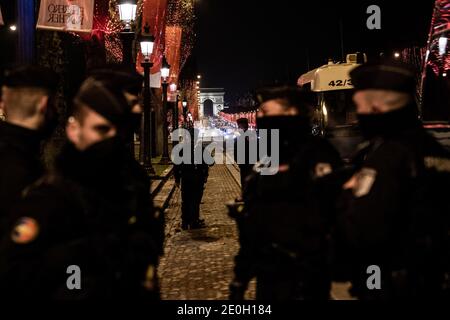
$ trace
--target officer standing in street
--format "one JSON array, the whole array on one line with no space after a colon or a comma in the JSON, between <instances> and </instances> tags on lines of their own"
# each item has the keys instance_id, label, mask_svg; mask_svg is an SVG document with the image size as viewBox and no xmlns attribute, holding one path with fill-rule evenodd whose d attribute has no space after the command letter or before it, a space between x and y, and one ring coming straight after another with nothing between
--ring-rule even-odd
<instances>
[{"instance_id":1,"label":"officer standing in street","mask_svg":"<svg viewBox=\"0 0 450 320\"><path fill-rule=\"evenodd\" d=\"M0 107L6 115L6 121L0 121L0 239L3 235L10 222L9 211L11 207L19 198L23 189L42 175L43 169L40 158L41 144L53 131L57 123L55 107L52 102L56 89L57 80L55 74L46 68L34 66L15 68L7 73L2 88L2 97Z\"/></svg>"},{"instance_id":2,"label":"officer standing in street","mask_svg":"<svg viewBox=\"0 0 450 320\"><path fill-rule=\"evenodd\" d=\"M360 129L367 140L354 160L355 174L343 187L344 193L341 205L340 229L350 254L352 293L361 299L367 300L413 298L423 297L434 298L443 294L449 257L448 244L450 205L448 199L450 180L450 155L431 135L427 134L418 118L417 106L414 100L415 90L415 72L408 66L398 62L382 61L360 66L351 72L355 93L353 99L356 104ZM374 280L367 281L374 271Z\"/></svg>"},{"instance_id":3,"label":"officer standing in street","mask_svg":"<svg viewBox=\"0 0 450 320\"><path fill-rule=\"evenodd\" d=\"M279 300L310 299L325 300L329 298L330 280L328 261L328 249L329 220L332 213L332 194L320 186L320 181L338 168L341 162L338 153L327 141L311 135L310 112L313 105L311 94L294 87L281 87L261 91L257 97L260 104L257 120L257 126L262 140L262 130L269 130L270 139L276 139L276 134L273 130L279 130L279 155L272 149L267 153L271 158L279 156L279 164L276 171L271 175L263 175L261 170L265 161L262 153L260 164L256 165L252 173L248 178L244 193L244 204L237 207L234 213L236 217L240 234L240 250L235 259L235 277L230 286L230 299L243 299L248 284L252 277L257 277L257 300Z\"/></svg>"},{"instance_id":4,"label":"officer standing in street","mask_svg":"<svg viewBox=\"0 0 450 320\"><path fill-rule=\"evenodd\" d=\"M66 127L66 133L69 141L57 159L56 168L29 188L13 211L18 219L4 240L1 253L3 258L0 264L0 284L2 292L7 292L10 297L18 297L54 299L133 298L155 298L154 290L158 288L154 283L158 252L157 246L147 230L135 227L137 219L130 219L130 204L135 195L125 168L123 134L128 125L130 108L122 92L112 91L101 82L89 77L82 85L74 101L74 109ZM76 287L68 287L69 266L79 270L81 278Z\"/></svg>"},{"instance_id":5,"label":"officer standing in street","mask_svg":"<svg viewBox=\"0 0 450 320\"><path fill-rule=\"evenodd\" d=\"M208 176L209 166L203 159L203 146L201 140L199 140L199 130L192 128L185 132L190 136L184 137L184 141L179 146L185 145L184 151L190 149L189 156L183 155L183 163L176 165L174 169L174 174L177 187L181 184L182 204L182 224L181 226L183 230L198 229L205 227L205 221L200 218L200 206L203 195L204 187ZM195 158L195 154L202 155L202 158L197 161Z\"/></svg>"}]
</instances>

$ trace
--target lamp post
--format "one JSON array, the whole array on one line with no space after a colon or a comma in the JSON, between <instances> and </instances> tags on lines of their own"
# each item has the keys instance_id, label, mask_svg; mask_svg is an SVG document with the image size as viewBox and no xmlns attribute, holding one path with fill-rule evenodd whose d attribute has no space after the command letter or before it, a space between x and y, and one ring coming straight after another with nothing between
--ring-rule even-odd
<instances>
[{"instance_id":1,"label":"lamp post","mask_svg":"<svg viewBox=\"0 0 450 320\"><path fill-rule=\"evenodd\" d=\"M174 111L174 125L173 127L176 131L179 127L179 93L177 90L176 95L176 101Z\"/></svg>"},{"instance_id":2,"label":"lamp post","mask_svg":"<svg viewBox=\"0 0 450 320\"><path fill-rule=\"evenodd\" d=\"M170 73L170 66L167 61L165 55L163 58L161 70L162 83L163 95L163 151L160 163L163 164L168 164L171 162L169 157L168 148L168 130L167 115L168 85L167 81L169 77Z\"/></svg>"},{"instance_id":3,"label":"lamp post","mask_svg":"<svg viewBox=\"0 0 450 320\"><path fill-rule=\"evenodd\" d=\"M143 127L141 131L141 151L141 161L148 174L156 174L152 166L151 145L151 105L152 103L150 83L150 70L153 64L150 60L150 57L153 51L154 41L154 37L150 33L150 29L147 23L144 28L144 33L140 37L140 43L141 51L144 57L144 61L141 64L144 70L144 118Z\"/></svg>"},{"instance_id":4,"label":"lamp post","mask_svg":"<svg viewBox=\"0 0 450 320\"><path fill-rule=\"evenodd\" d=\"M177 89L177 85L175 83L171 83L169 87L171 94L172 98L175 97L174 106L172 116L173 120L172 127L173 128L172 131L178 129L178 108L179 98Z\"/></svg>"},{"instance_id":5,"label":"lamp post","mask_svg":"<svg viewBox=\"0 0 450 320\"><path fill-rule=\"evenodd\" d=\"M183 111L183 122L184 128L187 128L187 106L188 104L186 98L184 98L182 103Z\"/></svg>"},{"instance_id":6,"label":"lamp post","mask_svg":"<svg viewBox=\"0 0 450 320\"><path fill-rule=\"evenodd\" d=\"M121 21L124 25L123 29L120 33L120 38L123 46L122 51L123 55L122 64L129 67L130 69L135 66L133 57L132 56L132 46L135 34L132 30L132 23L136 17L136 12L137 4L136 0L119 0L118 2L119 16Z\"/></svg>"}]
</instances>

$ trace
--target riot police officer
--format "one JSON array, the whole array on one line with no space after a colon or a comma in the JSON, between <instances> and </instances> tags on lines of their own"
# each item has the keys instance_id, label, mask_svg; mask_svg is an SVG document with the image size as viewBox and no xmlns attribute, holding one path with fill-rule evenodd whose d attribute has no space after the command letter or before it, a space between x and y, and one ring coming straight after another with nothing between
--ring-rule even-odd
<instances>
[{"instance_id":1,"label":"riot police officer","mask_svg":"<svg viewBox=\"0 0 450 320\"><path fill-rule=\"evenodd\" d=\"M147 231L136 225L137 219L130 218L130 205L135 197L133 183L124 168L124 145L120 135L127 126L129 106L122 92L114 92L97 80L90 78L84 82L75 99L73 112L67 124L66 131L69 142L57 158L55 170L46 175L27 190L20 202L13 210L17 221L4 239L0 269L0 287L12 297L37 297L51 299L72 299L154 297L154 281L158 254L157 246ZM72 266L81 269L80 290L71 290L67 285L67 269Z\"/></svg>"},{"instance_id":2,"label":"riot police officer","mask_svg":"<svg viewBox=\"0 0 450 320\"><path fill-rule=\"evenodd\" d=\"M130 219L136 219L136 223L144 225L155 240L161 255L163 254L164 234L164 214L157 208L153 207L153 200L150 193L150 178L143 166L136 160L134 149L134 134L140 134L143 111L140 102L140 95L143 85L143 76L134 70L120 65L108 65L104 67L92 70L89 75L98 80L113 91L123 93L130 107L129 119L123 138L125 146L124 151L124 164L127 175L132 181L132 187L136 196L132 206L134 209L130 211Z\"/></svg>"},{"instance_id":3,"label":"riot police officer","mask_svg":"<svg viewBox=\"0 0 450 320\"><path fill-rule=\"evenodd\" d=\"M353 99L356 104L360 129L367 140L353 161L355 174L343 187L344 193L342 204L341 228L349 251L353 294L362 299L392 299L418 297L435 297L441 294L448 265L448 225L450 208L447 194L450 181L450 158L448 152L431 136L427 134L418 118L417 106L414 100L415 88L415 74L412 68L399 62L382 61L361 66L351 72L355 93ZM378 270L381 274L375 274L372 285L368 286L369 270Z\"/></svg>"},{"instance_id":4,"label":"riot police officer","mask_svg":"<svg viewBox=\"0 0 450 320\"><path fill-rule=\"evenodd\" d=\"M258 95L260 106L257 118L257 125L260 135L260 160L249 177L244 192L244 204L236 212L240 235L240 250L235 259L235 277L230 286L230 299L242 299L250 278L257 277L257 299L268 300L312 299L328 299L330 288L330 279L328 261L328 223L331 213L332 194L320 187L320 181L340 166L340 159L338 153L327 141L311 135L311 130L309 113L312 106L312 97L309 93L293 87L281 87L261 91ZM279 165L263 174L264 163L268 163L263 153L265 148L261 146L263 135L262 130L268 130L271 147L265 155L270 155L272 164L277 156ZM277 137L275 130L279 130L279 147L276 147Z\"/></svg>"},{"instance_id":5,"label":"riot police officer","mask_svg":"<svg viewBox=\"0 0 450 320\"><path fill-rule=\"evenodd\" d=\"M43 172L40 156L41 143L54 128L55 121L57 121L55 107L52 103L52 98L56 90L57 79L55 74L46 68L34 66L25 66L7 72L2 88L1 108L6 115L6 121L0 121L0 238L9 224L9 209L18 200L23 189L38 178Z\"/></svg>"}]
</instances>

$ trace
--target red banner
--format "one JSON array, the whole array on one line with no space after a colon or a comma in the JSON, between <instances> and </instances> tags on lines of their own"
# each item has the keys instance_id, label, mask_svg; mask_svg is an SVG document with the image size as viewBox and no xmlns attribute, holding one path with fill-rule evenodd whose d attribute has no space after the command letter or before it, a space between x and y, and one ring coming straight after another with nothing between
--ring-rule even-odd
<instances>
[{"instance_id":1,"label":"red banner","mask_svg":"<svg viewBox=\"0 0 450 320\"><path fill-rule=\"evenodd\" d=\"M37 29L47 29L59 31L74 32L86 32L90 33L92 30L94 6L94 0L41 0L38 20L37 25Z\"/></svg>"},{"instance_id":2,"label":"red banner","mask_svg":"<svg viewBox=\"0 0 450 320\"><path fill-rule=\"evenodd\" d=\"M165 52L166 58L168 62L171 66L170 78L170 82L177 83L178 77L180 72L181 54L182 27L178 26L167 26L165 30Z\"/></svg>"},{"instance_id":3,"label":"red banner","mask_svg":"<svg viewBox=\"0 0 450 320\"><path fill-rule=\"evenodd\" d=\"M160 72L164 50L164 41L166 18L167 8L167 4L168 0L145 0L142 15L142 28L144 28L147 23L150 27L150 31L155 38L154 49L151 61L155 64L154 65L151 71L152 74ZM140 53L137 60L137 65L139 70L143 72L140 66L140 62L144 59L141 53ZM141 30L144 32L144 29Z\"/></svg>"}]
</instances>

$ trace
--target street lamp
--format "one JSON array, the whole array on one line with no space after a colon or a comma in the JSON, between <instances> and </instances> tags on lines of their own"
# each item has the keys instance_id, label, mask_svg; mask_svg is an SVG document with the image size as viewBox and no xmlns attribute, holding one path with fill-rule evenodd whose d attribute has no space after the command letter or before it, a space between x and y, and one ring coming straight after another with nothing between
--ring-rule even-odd
<instances>
[{"instance_id":1,"label":"street lamp","mask_svg":"<svg viewBox=\"0 0 450 320\"><path fill-rule=\"evenodd\" d=\"M173 115L173 126L172 124L173 131L177 129L178 127L178 105L179 99L178 92L178 88L176 83L173 83L169 85L169 88L171 95L172 102L174 102Z\"/></svg>"},{"instance_id":2,"label":"street lamp","mask_svg":"<svg viewBox=\"0 0 450 320\"><path fill-rule=\"evenodd\" d=\"M177 128L178 130L178 109L179 97L176 83L172 83L169 87L172 95L175 95L175 103L173 113L173 130L174 132Z\"/></svg>"},{"instance_id":3,"label":"street lamp","mask_svg":"<svg viewBox=\"0 0 450 320\"><path fill-rule=\"evenodd\" d=\"M161 70L161 75L163 82L162 81L163 97L163 153L161 159L161 164L169 164L170 160L168 152L168 137L167 114L167 95L168 83L167 81L169 77L170 73L170 66L167 61L165 55L163 58Z\"/></svg>"},{"instance_id":4,"label":"street lamp","mask_svg":"<svg viewBox=\"0 0 450 320\"><path fill-rule=\"evenodd\" d=\"M135 19L136 16L137 2L136 0L119 0L118 2L119 16L121 21L125 24L125 28L123 28L127 31L131 31L131 24Z\"/></svg>"},{"instance_id":5,"label":"street lamp","mask_svg":"<svg viewBox=\"0 0 450 320\"><path fill-rule=\"evenodd\" d=\"M118 4L119 16L121 21L124 25L124 29L120 32L120 36L122 43L122 51L123 55L122 64L131 68L134 68L134 63L132 55L132 46L135 35L132 31L131 23L135 20L136 16L136 6L137 8L136 0L119 0Z\"/></svg>"},{"instance_id":6,"label":"street lamp","mask_svg":"<svg viewBox=\"0 0 450 320\"><path fill-rule=\"evenodd\" d=\"M152 103L150 83L150 70L153 64L150 60L150 57L153 51L154 41L154 37L150 33L150 28L147 23L144 28L144 33L140 37L140 43L141 51L144 57L144 61L140 63L144 70L144 123L141 132L141 152L140 154L143 165L148 174L154 174L155 172L152 166L151 147L151 105Z\"/></svg>"}]
</instances>

